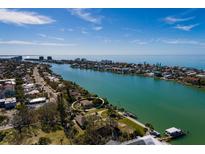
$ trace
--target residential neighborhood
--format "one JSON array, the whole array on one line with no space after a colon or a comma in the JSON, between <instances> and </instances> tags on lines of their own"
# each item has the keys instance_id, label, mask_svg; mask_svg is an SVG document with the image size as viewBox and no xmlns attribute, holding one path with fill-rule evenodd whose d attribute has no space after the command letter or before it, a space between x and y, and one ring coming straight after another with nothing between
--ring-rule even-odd
<instances>
[{"instance_id":1,"label":"residential neighborhood","mask_svg":"<svg viewBox=\"0 0 205 154\"><path fill-rule=\"evenodd\" d=\"M62 138L66 137L65 143L69 144L71 143L80 144L105 144L111 140L118 142L121 144L126 141L138 138L140 136L150 135L153 130L138 121L136 116L122 109L116 107L108 103L108 101L104 98L99 97L95 94L92 94L79 86L71 82L63 80L61 76L52 72L49 65L45 64L35 63L13 59L3 59L1 62L1 70L2 75L0 80L1 86L0 97L1 95L0 104L1 107L0 112L1 119L0 131L4 138L2 142L11 142L7 140L16 134L16 132L20 132L20 139L17 143L21 142L22 138L26 144L38 144L38 140L33 140L28 142L28 140L21 132L26 130L37 129L36 131L45 131L45 133L52 132L60 132L63 128L64 132L61 136ZM51 118L50 115L54 118L49 122L47 118ZM98 138L90 138L86 135L93 136ZM7 71L8 67L14 71ZM52 57L49 57L49 61L52 61ZM9 136L5 134L14 134ZM86 58L82 61L86 62ZM55 114L48 112L56 112ZM25 124L21 123L25 120ZM157 139L160 142L165 142ZM59 142L53 144L59 144L60 140ZM39 59L43 59L41 56ZM108 63L112 63L109 60ZM35 132L31 132L31 135ZM40 135L39 137L39 143L40 141ZM23 119L27 117L28 119ZM42 116L42 118L38 120Z\"/></svg>"},{"instance_id":2,"label":"residential neighborhood","mask_svg":"<svg viewBox=\"0 0 205 154\"><path fill-rule=\"evenodd\" d=\"M204 88L205 86L205 72L204 70L200 70L193 68L184 67L176 66L162 66L160 63L156 64L149 64L145 62L142 64L123 63L117 62L112 62L111 60L93 61L82 59L84 60L75 59L77 60L68 63L71 63L72 68L88 69L92 69L98 71L107 71L115 73L123 74L140 75L157 78L164 80L170 80L179 82L183 84L197 86L195 87Z\"/></svg>"}]
</instances>

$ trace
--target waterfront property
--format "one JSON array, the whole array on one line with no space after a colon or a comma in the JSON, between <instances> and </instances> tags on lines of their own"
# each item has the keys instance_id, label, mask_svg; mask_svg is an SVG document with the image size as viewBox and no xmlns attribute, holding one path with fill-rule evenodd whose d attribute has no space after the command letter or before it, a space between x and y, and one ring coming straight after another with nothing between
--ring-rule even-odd
<instances>
[{"instance_id":1,"label":"waterfront property","mask_svg":"<svg viewBox=\"0 0 205 154\"><path fill-rule=\"evenodd\" d=\"M168 144L165 142L161 142L156 139L152 136L150 135L145 135L147 136L139 137L138 137L134 139L127 141L126 141L122 143L119 143L121 142L110 140L109 143L108 141L106 145L164 145Z\"/></svg>"},{"instance_id":2,"label":"waterfront property","mask_svg":"<svg viewBox=\"0 0 205 154\"><path fill-rule=\"evenodd\" d=\"M96 108L100 108L104 103L104 100L101 98L95 97L97 98L93 97L89 97L91 98L83 98L76 101L72 104L72 109L79 111L88 111ZM72 93L70 94L74 94L76 93Z\"/></svg>"},{"instance_id":3,"label":"waterfront property","mask_svg":"<svg viewBox=\"0 0 205 154\"><path fill-rule=\"evenodd\" d=\"M110 102L114 105L124 108L137 116L141 122L153 124L155 130L163 134L165 129L170 127L172 125L181 129L189 131L193 135L188 135L185 137L175 140L171 141L171 144L204 144L204 132L199 132L198 129L205 129L205 124L203 118L205 115L205 103L204 105L205 92L199 89L185 86L178 84L174 82L168 82L161 80L154 80L151 78L147 78L135 76L130 76L128 75L124 76L111 73L103 72L99 72L88 70L73 69L68 65L62 65L52 64L52 70L56 73L61 75L66 80L70 80L80 85L85 88L91 92L96 93L102 97L107 97Z\"/></svg>"},{"instance_id":4,"label":"waterfront property","mask_svg":"<svg viewBox=\"0 0 205 154\"><path fill-rule=\"evenodd\" d=\"M156 139L152 136L151 135L147 135L142 137L141 137L131 140L127 141L122 143L122 145L165 145L166 143L165 142L161 142Z\"/></svg>"},{"instance_id":5,"label":"waterfront property","mask_svg":"<svg viewBox=\"0 0 205 154\"><path fill-rule=\"evenodd\" d=\"M184 135L184 132L180 129L173 127L169 128L165 130L166 135L170 136L174 138L180 137L180 136Z\"/></svg>"},{"instance_id":6,"label":"waterfront property","mask_svg":"<svg viewBox=\"0 0 205 154\"><path fill-rule=\"evenodd\" d=\"M173 66L163 66L159 63L155 64L149 64L145 62L143 64L141 63L138 64L121 62L113 62L109 60L94 61L88 60L84 58L80 59L81 58L78 58L74 60L44 60L44 62L53 63L58 63L63 64L61 63L71 64L71 67L74 68L87 69L91 69L97 71L106 71L121 74L139 75L152 77L164 80L169 80L174 81L185 84L186 85L190 85L195 86L199 88L205 88L205 80L204 75L205 77L205 71L199 69L187 67ZM29 60L37 61L41 61L43 60L33 59L26 59Z\"/></svg>"}]
</instances>

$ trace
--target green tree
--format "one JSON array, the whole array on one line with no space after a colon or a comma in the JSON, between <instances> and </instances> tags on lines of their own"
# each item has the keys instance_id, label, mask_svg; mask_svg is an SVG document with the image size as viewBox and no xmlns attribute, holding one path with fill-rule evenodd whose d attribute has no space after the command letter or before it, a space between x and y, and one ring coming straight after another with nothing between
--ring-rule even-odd
<instances>
[{"instance_id":1,"label":"green tree","mask_svg":"<svg viewBox=\"0 0 205 154\"><path fill-rule=\"evenodd\" d=\"M50 138L44 137L40 137L38 143L40 145L47 145L51 144L51 142Z\"/></svg>"},{"instance_id":2,"label":"green tree","mask_svg":"<svg viewBox=\"0 0 205 154\"><path fill-rule=\"evenodd\" d=\"M39 112L39 119L41 123L42 129L42 130L46 132L53 131L57 129L58 129L60 119L59 118L59 114L57 110L57 105L54 103L53 103L48 104L50 105L46 104L42 107L40 108L38 112Z\"/></svg>"},{"instance_id":3,"label":"green tree","mask_svg":"<svg viewBox=\"0 0 205 154\"><path fill-rule=\"evenodd\" d=\"M14 127L20 134L22 133L22 129L25 128L29 128L32 123L33 123L35 118L32 111L29 109L28 108L26 105L22 104L23 105L20 105L18 110L17 112L14 116L12 123Z\"/></svg>"}]
</instances>

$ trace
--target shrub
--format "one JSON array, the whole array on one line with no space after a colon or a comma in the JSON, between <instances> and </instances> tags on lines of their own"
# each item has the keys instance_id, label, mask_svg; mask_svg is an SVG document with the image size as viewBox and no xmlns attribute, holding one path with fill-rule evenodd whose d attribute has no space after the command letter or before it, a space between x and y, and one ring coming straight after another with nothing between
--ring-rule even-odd
<instances>
[{"instance_id":1,"label":"shrub","mask_svg":"<svg viewBox=\"0 0 205 154\"><path fill-rule=\"evenodd\" d=\"M44 137L40 137L38 143L40 145L47 145L51 144L51 142L50 138Z\"/></svg>"}]
</instances>

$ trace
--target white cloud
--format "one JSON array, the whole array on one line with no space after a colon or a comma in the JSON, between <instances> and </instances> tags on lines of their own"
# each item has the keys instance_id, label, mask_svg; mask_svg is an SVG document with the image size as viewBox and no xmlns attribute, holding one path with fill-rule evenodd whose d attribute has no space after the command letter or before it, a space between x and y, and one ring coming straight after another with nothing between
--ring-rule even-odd
<instances>
[{"instance_id":1,"label":"white cloud","mask_svg":"<svg viewBox=\"0 0 205 154\"><path fill-rule=\"evenodd\" d=\"M48 36L44 34L37 34L40 36L44 38L46 38Z\"/></svg>"},{"instance_id":2,"label":"white cloud","mask_svg":"<svg viewBox=\"0 0 205 154\"><path fill-rule=\"evenodd\" d=\"M15 40L12 40L8 41L0 41L0 44L5 45L34 45L34 42L24 41Z\"/></svg>"},{"instance_id":3,"label":"white cloud","mask_svg":"<svg viewBox=\"0 0 205 154\"><path fill-rule=\"evenodd\" d=\"M104 43L108 44L106 43L111 43L113 41L110 39L106 39L102 40L104 41Z\"/></svg>"},{"instance_id":4,"label":"white cloud","mask_svg":"<svg viewBox=\"0 0 205 154\"><path fill-rule=\"evenodd\" d=\"M103 29L103 27L101 26L97 26L92 28L94 29L92 30L99 31Z\"/></svg>"},{"instance_id":5,"label":"white cloud","mask_svg":"<svg viewBox=\"0 0 205 154\"><path fill-rule=\"evenodd\" d=\"M3 45L26 45L41 46L75 46L78 44L70 43L63 43L47 42L40 42L30 41L14 40L11 40L7 41L0 41L0 44Z\"/></svg>"},{"instance_id":6,"label":"white cloud","mask_svg":"<svg viewBox=\"0 0 205 154\"><path fill-rule=\"evenodd\" d=\"M7 9L0 9L0 22L11 24L22 25L36 25L49 24L53 22L55 22L56 21L50 18L51 17L44 16L34 12L30 12L22 11Z\"/></svg>"},{"instance_id":7,"label":"white cloud","mask_svg":"<svg viewBox=\"0 0 205 154\"><path fill-rule=\"evenodd\" d=\"M122 40L116 39L111 39L103 38L103 42L107 44L112 43L118 43ZM99 36L99 38L100 38L100 37Z\"/></svg>"},{"instance_id":8,"label":"white cloud","mask_svg":"<svg viewBox=\"0 0 205 154\"><path fill-rule=\"evenodd\" d=\"M205 45L205 43L195 40L180 39L164 39L160 40L160 41L166 44L178 45L182 44L183 45Z\"/></svg>"},{"instance_id":9,"label":"white cloud","mask_svg":"<svg viewBox=\"0 0 205 154\"><path fill-rule=\"evenodd\" d=\"M62 28L58 30L61 32L65 32L65 30L66 29Z\"/></svg>"},{"instance_id":10,"label":"white cloud","mask_svg":"<svg viewBox=\"0 0 205 154\"><path fill-rule=\"evenodd\" d=\"M58 37L51 37L49 38L53 39L61 41L64 41L64 38Z\"/></svg>"},{"instance_id":11,"label":"white cloud","mask_svg":"<svg viewBox=\"0 0 205 154\"><path fill-rule=\"evenodd\" d=\"M73 32L75 30L71 28L66 29L70 32Z\"/></svg>"},{"instance_id":12,"label":"white cloud","mask_svg":"<svg viewBox=\"0 0 205 154\"><path fill-rule=\"evenodd\" d=\"M148 41L142 41L138 39L136 39L129 42L131 43L141 45L145 45L149 43Z\"/></svg>"},{"instance_id":13,"label":"white cloud","mask_svg":"<svg viewBox=\"0 0 205 154\"><path fill-rule=\"evenodd\" d=\"M179 18L169 16L165 18L164 17L163 21L169 24L174 24L179 22L188 21L193 19L196 17Z\"/></svg>"},{"instance_id":14,"label":"white cloud","mask_svg":"<svg viewBox=\"0 0 205 154\"><path fill-rule=\"evenodd\" d=\"M73 15L78 17L84 20L85 21L95 24L100 24L101 22L102 16L97 16L93 15L90 11L89 13L89 9L78 8L76 9L69 9L69 12Z\"/></svg>"},{"instance_id":15,"label":"white cloud","mask_svg":"<svg viewBox=\"0 0 205 154\"><path fill-rule=\"evenodd\" d=\"M44 34L37 34L40 36L44 38L53 39L60 41L63 41L64 39L65 38L58 37L48 36Z\"/></svg>"},{"instance_id":16,"label":"white cloud","mask_svg":"<svg viewBox=\"0 0 205 154\"><path fill-rule=\"evenodd\" d=\"M81 28L80 31L82 34L88 34L88 30L87 32L85 28Z\"/></svg>"},{"instance_id":17,"label":"white cloud","mask_svg":"<svg viewBox=\"0 0 205 154\"><path fill-rule=\"evenodd\" d=\"M126 31L137 32L142 32L142 30L133 28L125 27L123 28L122 29Z\"/></svg>"},{"instance_id":18,"label":"white cloud","mask_svg":"<svg viewBox=\"0 0 205 154\"><path fill-rule=\"evenodd\" d=\"M179 24L174 27L174 28L185 31L190 31L195 27L199 25L199 24L185 25L179 25Z\"/></svg>"}]
</instances>

